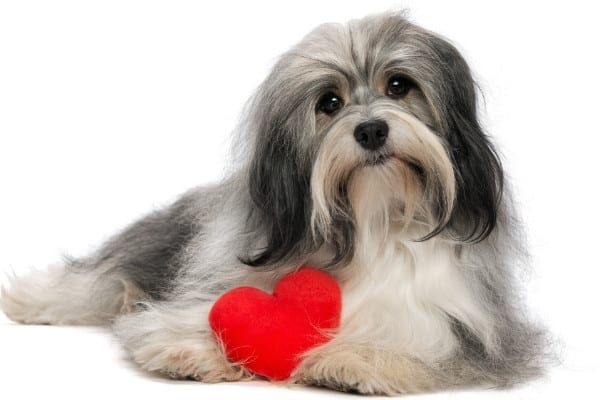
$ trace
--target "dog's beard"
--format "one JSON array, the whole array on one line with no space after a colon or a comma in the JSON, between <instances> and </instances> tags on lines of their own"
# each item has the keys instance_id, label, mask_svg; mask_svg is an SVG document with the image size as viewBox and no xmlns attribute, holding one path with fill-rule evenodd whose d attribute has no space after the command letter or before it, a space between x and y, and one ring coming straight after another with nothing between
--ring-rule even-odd
<instances>
[{"instance_id":1,"label":"dog's beard","mask_svg":"<svg viewBox=\"0 0 600 400\"><path fill-rule=\"evenodd\" d=\"M389 124L389 136L385 146L379 152L365 152L356 142L352 134L354 127L365 119L359 112L351 113L341 118L329 128L318 152L311 178L311 188L313 204L311 219L312 229L327 240L335 226L335 221L340 218L352 219L359 234L375 229L379 234L388 232L391 224L402 229L415 227L420 236L413 239L421 239L438 233L447 223L450 217L455 195L455 179L452 164L440 137L430 130L419 120L394 106L382 105L371 107L369 117L384 120Z\"/></svg>"}]
</instances>

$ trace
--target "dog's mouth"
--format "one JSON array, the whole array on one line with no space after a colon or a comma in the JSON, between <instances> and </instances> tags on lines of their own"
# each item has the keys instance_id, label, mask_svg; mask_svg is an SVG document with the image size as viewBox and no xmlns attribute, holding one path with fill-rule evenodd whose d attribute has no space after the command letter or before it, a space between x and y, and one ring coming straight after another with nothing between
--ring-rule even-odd
<instances>
[{"instance_id":1,"label":"dog's mouth","mask_svg":"<svg viewBox=\"0 0 600 400\"><path fill-rule=\"evenodd\" d=\"M408 166L415 174L419 179L423 180L425 177L425 171L423 167L418 163L410 160L404 160L404 161Z\"/></svg>"},{"instance_id":2,"label":"dog's mouth","mask_svg":"<svg viewBox=\"0 0 600 400\"><path fill-rule=\"evenodd\" d=\"M367 159L364 163L365 166L376 166L385 164L385 163L393 157L389 154L379 154L374 156Z\"/></svg>"},{"instance_id":3,"label":"dog's mouth","mask_svg":"<svg viewBox=\"0 0 600 400\"><path fill-rule=\"evenodd\" d=\"M384 165L389 161L393 159L397 160L401 162L410 168L415 175L422 181L425 177L425 171L423 167L416 161L395 155L395 154L382 153L380 154L374 155L364 161L362 164L363 167L376 167Z\"/></svg>"}]
</instances>

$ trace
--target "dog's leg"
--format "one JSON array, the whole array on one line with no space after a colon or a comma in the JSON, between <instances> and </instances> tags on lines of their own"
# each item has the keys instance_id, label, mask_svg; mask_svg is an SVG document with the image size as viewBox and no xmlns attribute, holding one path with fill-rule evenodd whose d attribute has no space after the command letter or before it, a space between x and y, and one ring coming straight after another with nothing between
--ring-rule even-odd
<instances>
[{"instance_id":1,"label":"dog's leg","mask_svg":"<svg viewBox=\"0 0 600 400\"><path fill-rule=\"evenodd\" d=\"M105 273L110 266L104 265L90 271L76 271L71 269L66 265L52 265L46 270L33 271L28 275L10 278L9 287L2 287L0 297L0 307L5 314L14 321L29 324L46 324L63 325L67 324L86 325L101 325L108 324L117 314L130 311L137 301L145 299L145 294L132 282L126 279L122 275Z\"/></svg>"},{"instance_id":2,"label":"dog's leg","mask_svg":"<svg viewBox=\"0 0 600 400\"><path fill-rule=\"evenodd\" d=\"M325 387L336 390L364 394L372 394L389 395L421 392L431 390L437 385L436 381L427 366L419 361L403 355L377 347L373 344L338 343L335 340L306 354L305 358L292 375L292 380L299 383Z\"/></svg>"},{"instance_id":3,"label":"dog's leg","mask_svg":"<svg viewBox=\"0 0 600 400\"><path fill-rule=\"evenodd\" d=\"M130 354L134 361L147 371L155 371L177 379L193 379L205 382L233 381L249 378L250 374L239 366L229 362L214 337L208 323L208 313L212 304L211 302L199 302L195 304L172 302L162 302L147 305L145 310L121 316L115 322L114 331Z\"/></svg>"},{"instance_id":4,"label":"dog's leg","mask_svg":"<svg viewBox=\"0 0 600 400\"><path fill-rule=\"evenodd\" d=\"M196 216L200 208L207 215L216 195L209 191L195 190L185 195L169 207L150 213L132 224L107 241L92 255L79 259L71 260L45 270L34 271L28 275L10 278L9 285L1 291L0 306L8 317L18 322L37 324L108 324L119 314L135 311L135 304L139 301L161 298L170 290L174 278L182 267L178 257L184 252L188 242L200 232L205 220Z\"/></svg>"}]
</instances>

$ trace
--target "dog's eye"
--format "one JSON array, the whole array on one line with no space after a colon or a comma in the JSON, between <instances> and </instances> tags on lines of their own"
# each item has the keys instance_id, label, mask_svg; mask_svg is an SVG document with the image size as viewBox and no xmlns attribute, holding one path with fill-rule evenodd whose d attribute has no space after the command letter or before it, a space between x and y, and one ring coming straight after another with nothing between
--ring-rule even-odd
<instances>
[{"instance_id":1,"label":"dog's eye","mask_svg":"<svg viewBox=\"0 0 600 400\"><path fill-rule=\"evenodd\" d=\"M343 101L339 96L332 92L328 92L323 95L320 99L318 103L318 110L328 115L332 115L338 111L343 107Z\"/></svg>"},{"instance_id":2,"label":"dog's eye","mask_svg":"<svg viewBox=\"0 0 600 400\"><path fill-rule=\"evenodd\" d=\"M403 76L396 75L391 77L388 81L387 90L387 95L392 98L396 99L401 98L407 95L410 89L414 86L413 82L409 79Z\"/></svg>"}]
</instances>

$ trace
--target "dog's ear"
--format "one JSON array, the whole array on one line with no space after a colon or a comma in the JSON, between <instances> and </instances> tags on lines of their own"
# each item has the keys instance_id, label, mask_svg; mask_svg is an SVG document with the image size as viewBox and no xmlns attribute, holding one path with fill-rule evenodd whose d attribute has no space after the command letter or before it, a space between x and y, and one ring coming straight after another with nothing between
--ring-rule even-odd
<instances>
[{"instance_id":1,"label":"dog's ear","mask_svg":"<svg viewBox=\"0 0 600 400\"><path fill-rule=\"evenodd\" d=\"M457 49L445 40L435 36L431 39L441 74L440 106L444 109L440 113L445 121L441 121L443 128L446 132L456 176L456 202L448 225L459 240L477 242L486 238L495 229L503 188L503 172L500 159L489 139L483 131L478 120L477 111L477 90L468 65Z\"/></svg>"},{"instance_id":2,"label":"dog's ear","mask_svg":"<svg viewBox=\"0 0 600 400\"><path fill-rule=\"evenodd\" d=\"M265 240L264 247L252 250L253 255L242 258L243 263L252 266L261 266L270 265L285 261L305 252L309 239L310 196L309 191L310 169L297 146L297 141L292 138L294 134L279 123L280 119L274 116L264 116L258 127L256 146L248 177L249 192L254 206L251 217L254 227L260 232L259 237Z\"/></svg>"}]
</instances>

